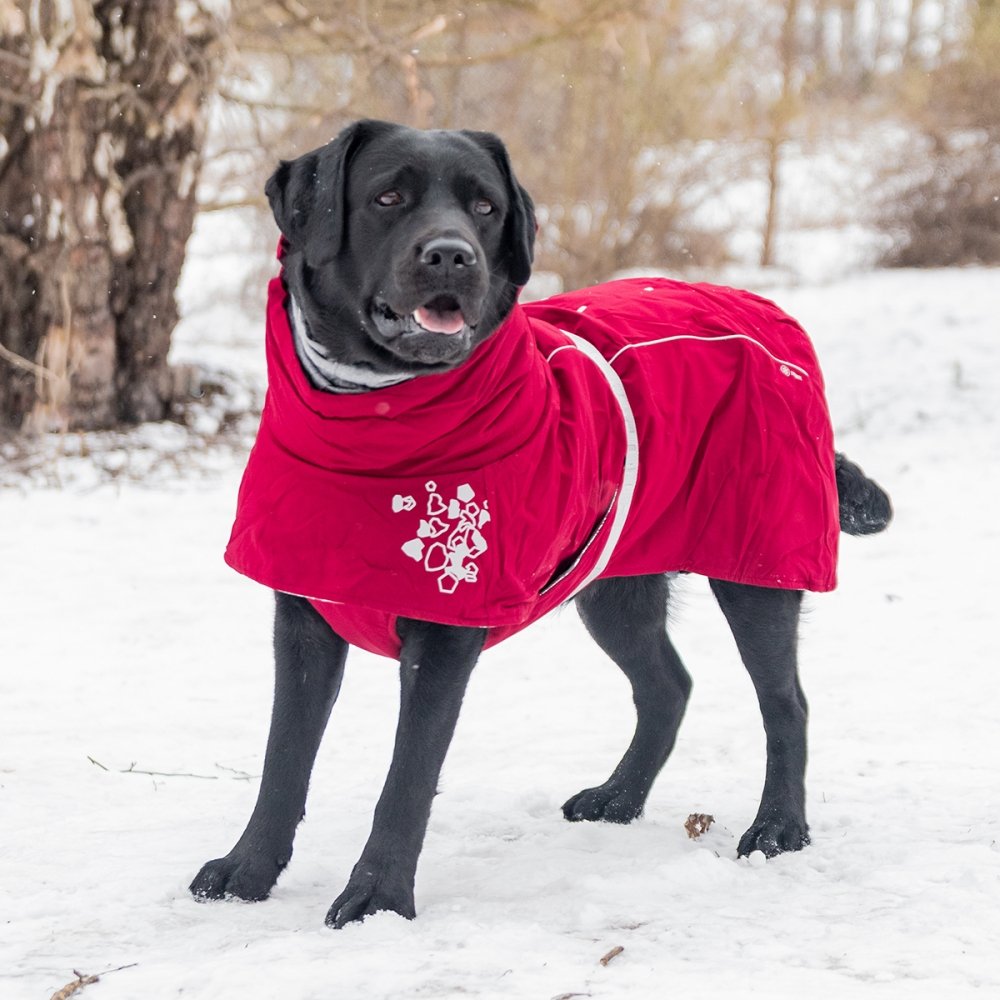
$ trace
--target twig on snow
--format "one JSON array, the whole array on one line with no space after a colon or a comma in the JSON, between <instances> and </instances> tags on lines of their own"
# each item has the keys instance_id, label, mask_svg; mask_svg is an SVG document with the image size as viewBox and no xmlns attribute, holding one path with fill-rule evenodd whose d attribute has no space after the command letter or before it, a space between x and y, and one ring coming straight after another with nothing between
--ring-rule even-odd
<instances>
[{"instance_id":1,"label":"twig on snow","mask_svg":"<svg viewBox=\"0 0 1000 1000\"><path fill-rule=\"evenodd\" d=\"M234 780L253 780L260 775L253 775L248 772L234 768L215 762L214 766L223 771L229 772Z\"/></svg>"},{"instance_id":2,"label":"twig on snow","mask_svg":"<svg viewBox=\"0 0 1000 1000\"><path fill-rule=\"evenodd\" d=\"M99 977L95 975L84 976L76 970L73 971L77 978L60 989L53 994L51 1000L66 1000L85 986L95 983L99 981Z\"/></svg>"},{"instance_id":3,"label":"twig on snow","mask_svg":"<svg viewBox=\"0 0 1000 1000\"><path fill-rule=\"evenodd\" d=\"M74 968L73 973L77 978L52 994L51 1000L67 1000L85 986L99 982L100 976L134 967L139 963L132 963L108 970L98 975L84 975Z\"/></svg>"},{"instance_id":4,"label":"twig on snow","mask_svg":"<svg viewBox=\"0 0 1000 1000\"><path fill-rule=\"evenodd\" d=\"M140 769L136 767L136 762L132 762L128 768L122 769L117 769L117 773L128 774L138 774L148 776L177 777L183 777L194 778L204 780L218 780L219 775L206 775L184 772L163 772ZM109 772L113 769L107 767L100 762L88 755L87 759L93 764L105 771Z\"/></svg>"},{"instance_id":5,"label":"twig on snow","mask_svg":"<svg viewBox=\"0 0 1000 1000\"><path fill-rule=\"evenodd\" d=\"M599 959L601 965L606 967L610 962L624 951L624 947L619 945L614 947Z\"/></svg>"},{"instance_id":6,"label":"twig on snow","mask_svg":"<svg viewBox=\"0 0 1000 1000\"><path fill-rule=\"evenodd\" d=\"M136 766L134 760L127 769L117 769L117 773L169 777L185 777L206 780L218 780L220 775L206 775L187 772L164 772L141 769ZM249 781L261 777L245 771L227 766L217 762L213 765L221 771L229 772L227 776L234 780ZM87 760L104 771L109 773L113 770L94 758L88 755Z\"/></svg>"}]
</instances>

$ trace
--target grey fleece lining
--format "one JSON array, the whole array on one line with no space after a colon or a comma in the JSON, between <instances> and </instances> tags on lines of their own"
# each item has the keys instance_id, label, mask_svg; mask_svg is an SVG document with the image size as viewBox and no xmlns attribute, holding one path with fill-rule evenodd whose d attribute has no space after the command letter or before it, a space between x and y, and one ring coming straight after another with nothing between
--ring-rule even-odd
<instances>
[{"instance_id":1,"label":"grey fleece lining","mask_svg":"<svg viewBox=\"0 0 1000 1000\"><path fill-rule=\"evenodd\" d=\"M410 380L414 376L382 374L362 366L346 364L331 359L326 348L311 337L306 320L299 305L293 295L289 293L290 310L289 317L296 353L303 368L314 388L335 393L358 393L394 385Z\"/></svg>"}]
</instances>

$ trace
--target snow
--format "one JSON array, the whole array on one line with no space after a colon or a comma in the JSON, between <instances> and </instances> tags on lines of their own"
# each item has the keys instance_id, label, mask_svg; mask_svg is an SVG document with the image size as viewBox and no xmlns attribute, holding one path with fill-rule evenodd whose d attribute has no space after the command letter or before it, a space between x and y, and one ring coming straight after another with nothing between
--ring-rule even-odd
<instances>
[{"instance_id":1,"label":"snow","mask_svg":"<svg viewBox=\"0 0 1000 1000\"><path fill-rule=\"evenodd\" d=\"M209 469L178 454L166 474L98 483L70 474L79 457L61 457L64 487L0 490L0 603L7 625L0 633L0 996L45 998L76 976L128 965L82 991L93 998L454 997L648 997L664 995L913 998L995 994L1000 988L1000 828L995 567L1000 557L996 507L1000 486L1000 357L995 270L872 273L766 291L811 329L824 367L840 446L892 491L897 520L884 536L843 540L839 590L810 598L802 630L802 676L811 707L808 804L813 844L793 857L735 859L736 842L755 814L763 775L763 736L753 690L703 580L681 581L672 632L696 684L680 738L640 821L629 827L565 823L558 807L569 794L604 779L632 735L628 688L567 608L485 655L475 675L444 772L417 877L417 920L382 914L336 933L322 924L364 842L391 750L397 701L397 674L389 661L355 652L315 770L307 820L300 827L294 859L268 902L196 904L185 888L203 861L228 851L253 807L270 704L269 594L222 565L242 457L219 456ZM259 367L259 321L207 302L189 314L175 344L177 356ZM699 840L689 840L683 825L691 813L711 813L717 822Z\"/></svg>"}]
</instances>

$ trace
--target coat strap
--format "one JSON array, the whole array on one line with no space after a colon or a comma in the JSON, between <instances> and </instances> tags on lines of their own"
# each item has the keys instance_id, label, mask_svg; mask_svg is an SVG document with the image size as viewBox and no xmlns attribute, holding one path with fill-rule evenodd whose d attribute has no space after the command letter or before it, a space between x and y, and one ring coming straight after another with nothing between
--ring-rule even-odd
<instances>
[{"instance_id":1,"label":"coat strap","mask_svg":"<svg viewBox=\"0 0 1000 1000\"><path fill-rule=\"evenodd\" d=\"M622 414L626 438L626 450L622 482L617 495L617 502L600 557L585 577L567 598L568 599L581 591L602 574L612 556L624 529L630 510L637 481L639 466L639 446L636 422L625 388L619 375L594 345L573 333L563 330L577 348L595 364L608 383Z\"/></svg>"}]
</instances>

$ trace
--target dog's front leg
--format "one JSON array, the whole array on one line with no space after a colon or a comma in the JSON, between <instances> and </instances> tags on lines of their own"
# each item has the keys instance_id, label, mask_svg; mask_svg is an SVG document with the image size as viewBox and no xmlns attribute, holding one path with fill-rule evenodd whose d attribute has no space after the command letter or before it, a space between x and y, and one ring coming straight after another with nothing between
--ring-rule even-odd
<instances>
[{"instance_id":1,"label":"dog's front leg","mask_svg":"<svg viewBox=\"0 0 1000 1000\"><path fill-rule=\"evenodd\" d=\"M291 856L294 832L303 815L309 779L320 741L341 685L348 646L305 599L279 593L276 597L274 634L275 684L273 708L258 799L244 833L227 856L206 863L189 887L196 898L215 899L231 896L254 902L266 898Z\"/></svg>"},{"instance_id":2,"label":"dog's front leg","mask_svg":"<svg viewBox=\"0 0 1000 1000\"><path fill-rule=\"evenodd\" d=\"M335 929L384 909L412 918L415 914L413 890L416 869L441 768L457 722L468 679L481 651L486 631L400 619L397 628L403 645L400 661L401 701L394 751L387 779L375 811L371 833L347 886L328 911L326 922Z\"/></svg>"}]
</instances>

